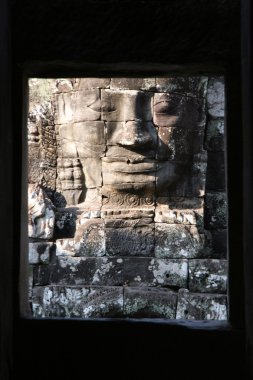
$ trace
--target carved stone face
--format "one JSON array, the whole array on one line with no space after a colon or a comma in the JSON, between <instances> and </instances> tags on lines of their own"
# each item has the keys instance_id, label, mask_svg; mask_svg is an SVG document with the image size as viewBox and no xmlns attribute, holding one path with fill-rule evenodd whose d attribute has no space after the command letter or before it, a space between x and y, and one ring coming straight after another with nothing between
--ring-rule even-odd
<instances>
[{"instance_id":1,"label":"carved stone face","mask_svg":"<svg viewBox=\"0 0 253 380\"><path fill-rule=\"evenodd\" d=\"M102 157L102 174L104 186L121 191L142 191L147 188L151 192L170 187L186 170L192 151L191 143L193 128L199 120L199 112L200 104L194 99L172 94L157 93L129 90L105 90L101 94L101 104L102 112L101 117L106 123L106 140L107 148L105 157Z\"/></svg>"},{"instance_id":2,"label":"carved stone face","mask_svg":"<svg viewBox=\"0 0 253 380\"><path fill-rule=\"evenodd\" d=\"M80 187L75 187L77 182L74 177L74 162L77 158L81 161L79 166L83 171L83 177L79 174L79 186L82 180L86 194L93 189L98 189L104 198L103 206L115 191L119 195L129 194L151 199L156 195L161 194L164 190L168 192L171 186L184 176L192 162L199 161L199 157L194 157L200 150L196 134L197 130L199 140L203 141L204 109L203 98L185 94L162 92L152 90L137 90L106 88L96 89L81 87L86 82L81 80L78 89L56 95L56 123L59 136L58 157L60 157L58 168L59 188L63 193L68 204L79 203L85 200L85 196L81 194Z\"/></svg>"}]
</instances>

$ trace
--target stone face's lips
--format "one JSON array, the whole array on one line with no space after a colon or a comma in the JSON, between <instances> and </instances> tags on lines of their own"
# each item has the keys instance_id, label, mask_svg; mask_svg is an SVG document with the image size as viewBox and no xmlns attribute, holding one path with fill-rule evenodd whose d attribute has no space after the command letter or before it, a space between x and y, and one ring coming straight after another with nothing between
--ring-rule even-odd
<instances>
[{"instance_id":1,"label":"stone face's lips","mask_svg":"<svg viewBox=\"0 0 253 380\"><path fill-rule=\"evenodd\" d=\"M102 159L103 162L104 160L104 164L108 166L108 168L111 172L128 173L134 174L137 173L148 173L156 171L157 167L157 163L153 160L141 162L132 162L129 160L119 161L117 158L117 161L111 160L106 160Z\"/></svg>"}]
</instances>

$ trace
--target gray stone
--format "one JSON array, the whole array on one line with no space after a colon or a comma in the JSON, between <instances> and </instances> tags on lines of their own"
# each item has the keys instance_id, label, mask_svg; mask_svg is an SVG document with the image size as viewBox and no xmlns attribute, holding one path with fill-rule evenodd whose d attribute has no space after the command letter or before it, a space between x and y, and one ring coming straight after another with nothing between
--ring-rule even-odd
<instances>
[{"instance_id":1,"label":"gray stone","mask_svg":"<svg viewBox=\"0 0 253 380\"><path fill-rule=\"evenodd\" d=\"M37 286L53 285L53 284L69 286L70 285L89 285L112 286L118 286L123 284L123 258L92 257L81 257L61 256L57 256L53 262L47 265L37 265L34 269L34 284Z\"/></svg>"},{"instance_id":2,"label":"gray stone","mask_svg":"<svg viewBox=\"0 0 253 380\"><path fill-rule=\"evenodd\" d=\"M133 150L128 149L122 146L108 146L107 148L106 155L107 157L114 158L118 157L127 162L127 160L134 161L147 159L145 158L155 158L156 153L155 149L150 149L138 148L138 153ZM115 122L110 122L111 125ZM106 123L107 125L110 123Z\"/></svg>"},{"instance_id":3,"label":"gray stone","mask_svg":"<svg viewBox=\"0 0 253 380\"><path fill-rule=\"evenodd\" d=\"M30 303L32 299L33 285L33 265L29 265L28 268L28 299Z\"/></svg>"},{"instance_id":4,"label":"gray stone","mask_svg":"<svg viewBox=\"0 0 253 380\"><path fill-rule=\"evenodd\" d=\"M213 258L222 259L226 259L227 255L227 229L222 229L224 230L212 230L212 254Z\"/></svg>"},{"instance_id":5,"label":"gray stone","mask_svg":"<svg viewBox=\"0 0 253 380\"><path fill-rule=\"evenodd\" d=\"M63 93L57 94L55 96L56 103L56 107L55 124L61 124L70 123L74 121L74 100L72 91L67 93Z\"/></svg>"},{"instance_id":6,"label":"gray stone","mask_svg":"<svg viewBox=\"0 0 253 380\"><path fill-rule=\"evenodd\" d=\"M138 227L130 228L132 227L120 228L107 228L107 226L105 230L106 236L106 255L113 256L153 256L154 250L155 240L154 229L153 225L145 227Z\"/></svg>"},{"instance_id":7,"label":"gray stone","mask_svg":"<svg viewBox=\"0 0 253 380\"><path fill-rule=\"evenodd\" d=\"M183 128L192 129L205 124L205 112L204 103L202 99L195 98L191 97L186 97L182 95L167 93L154 93L154 124L159 127L179 127Z\"/></svg>"},{"instance_id":8,"label":"gray stone","mask_svg":"<svg viewBox=\"0 0 253 380\"><path fill-rule=\"evenodd\" d=\"M78 86L78 90L87 90L95 88L108 88L110 85L111 79L109 78L79 78Z\"/></svg>"},{"instance_id":9,"label":"gray stone","mask_svg":"<svg viewBox=\"0 0 253 380\"><path fill-rule=\"evenodd\" d=\"M204 200L203 198L191 197L176 197L170 196L166 201L160 198L157 199L157 203L160 204L164 204L164 203L169 205L170 209L176 209L180 210L195 209L196 211L197 214L199 212L196 210L203 210L204 204Z\"/></svg>"},{"instance_id":10,"label":"gray stone","mask_svg":"<svg viewBox=\"0 0 253 380\"><path fill-rule=\"evenodd\" d=\"M156 156L158 160L174 160L183 162L187 162L191 159L192 149L192 144L190 143L192 139L192 134L190 130L185 128L175 127L160 127L158 130L158 143Z\"/></svg>"},{"instance_id":11,"label":"gray stone","mask_svg":"<svg viewBox=\"0 0 253 380\"><path fill-rule=\"evenodd\" d=\"M189 76L185 77L177 77L161 78L157 77L156 79L157 87L157 91L162 92L181 93L189 96L200 97L204 97L206 94L208 78L203 76L201 77L194 76L190 77Z\"/></svg>"},{"instance_id":12,"label":"gray stone","mask_svg":"<svg viewBox=\"0 0 253 380\"><path fill-rule=\"evenodd\" d=\"M114 228L114 223L120 222L119 224L123 227L129 222L129 227L134 227L134 225L143 226L150 224L151 220L153 223L154 215L154 207L140 208L136 207L131 209L117 208L116 207L112 208L107 208L103 207L102 213L102 217L105 221L105 224L109 227L111 224Z\"/></svg>"},{"instance_id":13,"label":"gray stone","mask_svg":"<svg viewBox=\"0 0 253 380\"><path fill-rule=\"evenodd\" d=\"M132 148L138 148L138 153L140 149L145 149L146 152L150 149L155 149L157 144L157 134L156 129L154 125L151 121L141 121L137 121L119 122L107 122L106 125L107 134L106 132L107 139L107 143L109 146L118 145L127 147Z\"/></svg>"},{"instance_id":14,"label":"gray stone","mask_svg":"<svg viewBox=\"0 0 253 380\"><path fill-rule=\"evenodd\" d=\"M225 192L215 192L211 193L207 193L206 196L205 220L205 227L211 229L215 228L215 229L219 228L223 229L226 228L227 224L227 197Z\"/></svg>"},{"instance_id":15,"label":"gray stone","mask_svg":"<svg viewBox=\"0 0 253 380\"><path fill-rule=\"evenodd\" d=\"M146 159L140 162L129 163L125 161L121 161L117 158L103 157L102 161L103 185L109 185L127 183L150 183L155 182L156 178L156 170L157 166L154 160Z\"/></svg>"},{"instance_id":16,"label":"gray stone","mask_svg":"<svg viewBox=\"0 0 253 380\"><path fill-rule=\"evenodd\" d=\"M174 161L167 160L165 161L161 161L157 163L156 182L156 190L159 195L159 192L165 189L169 189L170 192L173 188L173 187L177 187L177 183L178 184L180 179L185 177L188 171L188 169L185 163L182 163Z\"/></svg>"},{"instance_id":17,"label":"gray stone","mask_svg":"<svg viewBox=\"0 0 253 380\"><path fill-rule=\"evenodd\" d=\"M205 145L205 147L210 151L224 151L224 119L212 119L208 122L207 127Z\"/></svg>"},{"instance_id":18,"label":"gray stone","mask_svg":"<svg viewBox=\"0 0 253 380\"><path fill-rule=\"evenodd\" d=\"M199 254L204 247L204 238L202 234L199 234L197 227L193 225L183 225L175 224L159 223L155 223L155 256L158 258L191 258L198 257Z\"/></svg>"},{"instance_id":19,"label":"gray stone","mask_svg":"<svg viewBox=\"0 0 253 380\"><path fill-rule=\"evenodd\" d=\"M120 215L119 217L125 218L130 218L133 212L128 209L134 209L134 210L143 208L145 214L147 210L154 209L155 193L155 182L151 183L146 183L142 184L134 183L130 183L124 184L123 188L121 183L117 189L117 184L103 186L101 191L103 196L103 209L104 211L108 210L107 213L111 210L112 215ZM140 215L141 211L140 212L138 218L143 218L143 215ZM131 215L128 214L130 211ZM115 209L115 212L112 210Z\"/></svg>"},{"instance_id":20,"label":"gray stone","mask_svg":"<svg viewBox=\"0 0 253 380\"><path fill-rule=\"evenodd\" d=\"M99 186L95 188L87 188L85 194L84 198L84 202L81 204L79 204L79 207L82 208L83 212L83 218L87 219L88 218L92 218L101 217L102 198L101 193L101 189Z\"/></svg>"},{"instance_id":21,"label":"gray stone","mask_svg":"<svg viewBox=\"0 0 253 380\"><path fill-rule=\"evenodd\" d=\"M151 91L155 90L156 84L156 82L155 78L112 78L111 81L110 88L114 90L146 90Z\"/></svg>"},{"instance_id":22,"label":"gray stone","mask_svg":"<svg viewBox=\"0 0 253 380\"><path fill-rule=\"evenodd\" d=\"M155 217L154 221L158 223L179 224L192 225L196 225L198 220L202 217L203 219L203 209L194 210L190 209L182 209L184 210L178 209L170 209L168 205L160 205L155 208Z\"/></svg>"},{"instance_id":23,"label":"gray stone","mask_svg":"<svg viewBox=\"0 0 253 380\"><path fill-rule=\"evenodd\" d=\"M176 319L201 320L227 320L227 298L225 295L211 294L207 294L191 293L186 289L180 289L178 295L178 301L177 308Z\"/></svg>"},{"instance_id":24,"label":"gray stone","mask_svg":"<svg viewBox=\"0 0 253 380\"><path fill-rule=\"evenodd\" d=\"M28 187L28 235L30 238L45 239L49 239L53 238L55 217L54 207L50 199L46 195L41 186L37 185L29 184Z\"/></svg>"},{"instance_id":25,"label":"gray stone","mask_svg":"<svg viewBox=\"0 0 253 380\"><path fill-rule=\"evenodd\" d=\"M105 219L105 226L109 228L124 228L129 227L133 228L138 227L145 227L153 223L153 218L149 218L133 219L132 218L126 219L112 218L108 218L110 219Z\"/></svg>"},{"instance_id":26,"label":"gray stone","mask_svg":"<svg viewBox=\"0 0 253 380\"><path fill-rule=\"evenodd\" d=\"M39 318L51 317L70 318L89 318L112 317L123 316L123 287L86 287L50 286L47 287L35 287L33 293L33 300L32 307L34 317Z\"/></svg>"},{"instance_id":27,"label":"gray stone","mask_svg":"<svg viewBox=\"0 0 253 380\"><path fill-rule=\"evenodd\" d=\"M167 259L160 259L140 257L129 257L124 259L124 280L127 285L132 286L158 286L175 288L186 287L187 283L188 271L188 265L187 260L183 259L179 260Z\"/></svg>"},{"instance_id":28,"label":"gray stone","mask_svg":"<svg viewBox=\"0 0 253 380\"><path fill-rule=\"evenodd\" d=\"M98 121L92 121L88 122L84 122L60 125L58 129L59 131L59 142L61 146L62 156L63 157L69 158L73 157L74 158L78 157L82 158L87 157L99 157L103 156L105 151L104 122Z\"/></svg>"},{"instance_id":29,"label":"gray stone","mask_svg":"<svg viewBox=\"0 0 253 380\"><path fill-rule=\"evenodd\" d=\"M74 244L75 256L105 256L105 237L104 224L103 220L96 218L98 219L92 219L82 220L82 224L78 224L74 239Z\"/></svg>"},{"instance_id":30,"label":"gray stone","mask_svg":"<svg viewBox=\"0 0 253 380\"><path fill-rule=\"evenodd\" d=\"M217 260L212 259L208 260L189 260L189 290L192 292L217 293L226 293L227 289L228 263L224 260Z\"/></svg>"},{"instance_id":31,"label":"gray stone","mask_svg":"<svg viewBox=\"0 0 253 380\"><path fill-rule=\"evenodd\" d=\"M71 80L67 78L63 78L65 79L60 79L56 80L56 86L57 92L62 93L69 92L73 90L73 84Z\"/></svg>"},{"instance_id":32,"label":"gray stone","mask_svg":"<svg viewBox=\"0 0 253 380\"><path fill-rule=\"evenodd\" d=\"M173 291L166 289L148 288L136 288L124 287L124 316L135 318L163 318L174 319L175 317L176 311L177 293Z\"/></svg>"},{"instance_id":33,"label":"gray stone","mask_svg":"<svg viewBox=\"0 0 253 380\"><path fill-rule=\"evenodd\" d=\"M84 142L85 144L96 145L101 145L105 143L105 123L102 121L86 121L84 122L74 123L73 126L73 139L76 143L80 143Z\"/></svg>"},{"instance_id":34,"label":"gray stone","mask_svg":"<svg viewBox=\"0 0 253 380\"><path fill-rule=\"evenodd\" d=\"M77 217L78 217L76 208L65 208L63 209L59 209L56 211L55 218L55 228L54 235L56 239L69 238L73 237L75 233L76 227L76 223Z\"/></svg>"},{"instance_id":35,"label":"gray stone","mask_svg":"<svg viewBox=\"0 0 253 380\"><path fill-rule=\"evenodd\" d=\"M102 117L102 120L109 121L125 121L123 122L139 119L143 121L152 121L152 94L147 92L138 91L130 90L101 90Z\"/></svg>"},{"instance_id":36,"label":"gray stone","mask_svg":"<svg viewBox=\"0 0 253 380\"><path fill-rule=\"evenodd\" d=\"M225 191L226 182L225 167L225 161L224 152L208 152L208 157L206 181L206 188L208 192L208 190L221 191Z\"/></svg>"},{"instance_id":37,"label":"gray stone","mask_svg":"<svg viewBox=\"0 0 253 380\"><path fill-rule=\"evenodd\" d=\"M75 122L99 120L101 115L100 110L101 110L100 93L98 89L90 89L88 90L82 90L74 92L56 94L56 124L62 124Z\"/></svg>"},{"instance_id":38,"label":"gray stone","mask_svg":"<svg viewBox=\"0 0 253 380\"><path fill-rule=\"evenodd\" d=\"M84 184L86 189L88 189L97 188L102 186L102 163L100 158L98 157L90 157L88 158L81 158L80 160L82 164L84 176Z\"/></svg>"},{"instance_id":39,"label":"gray stone","mask_svg":"<svg viewBox=\"0 0 253 380\"><path fill-rule=\"evenodd\" d=\"M50 242L33 242L29 243L29 263L32 264L45 264L49 263L51 253L54 247L54 243Z\"/></svg>"},{"instance_id":40,"label":"gray stone","mask_svg":"<svg viewBox=\"0 0 253 380\"><path fill-rule=\"evenodd\" d=\"M56 242L56 256L67 256L65 255L71 256L75 256L76 252L75 251L75 242L73 238L71 239L57 239Z\"/></svg>"},{"instance_id":41,"label":"gray stone","mask_svg":"<svg viewBox=\"0 0 253 380\"><path fill-rule=\"evenodd\" d=\"M189 183L187 191L186 195L190 196L195 197L201 197L205 196L206 184L207 163L203 162L195 161L192 166L191 171Z\"/></svg>"},{"instance_id":42,"label":"gray stone","mask_svg":"<svg viewBox=\"0 0 253 380\"><path fill-rule=\"evenodd\" d=\"M224 77L213 77L208 80L207 96L207 108L208 112L211 117L216 118L224 117L224 106L225 102L224 97Z\"/></svg>"}]
</instances>

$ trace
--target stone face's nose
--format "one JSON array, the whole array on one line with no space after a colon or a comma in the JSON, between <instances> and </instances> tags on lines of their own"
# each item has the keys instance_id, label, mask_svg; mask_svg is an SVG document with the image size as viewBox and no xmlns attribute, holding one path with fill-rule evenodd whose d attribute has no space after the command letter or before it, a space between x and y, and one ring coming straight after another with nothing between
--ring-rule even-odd
<instances>
[{"instance_id":1,"label":"stone face's nose","mask_svg":"<svg viewBox=\"0 0 253 380\"><path fill-rule=\"evenodd\" d=\"M148 147L152 146L157 142L157 137L155 129L152 122L144 122L140 120L135 120L133 121L129 121L125 122L122 129L119 134L117 144L128 147L143 147L141 146Z\"/></svg>"}]
</instances>

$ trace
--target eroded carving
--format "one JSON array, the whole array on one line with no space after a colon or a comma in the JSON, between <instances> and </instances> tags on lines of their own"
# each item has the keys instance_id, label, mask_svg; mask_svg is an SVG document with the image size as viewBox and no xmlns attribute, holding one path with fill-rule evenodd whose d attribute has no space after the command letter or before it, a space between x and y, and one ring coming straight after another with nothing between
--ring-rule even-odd
<instances>
[{"instance_id":1,"label":"eroded carving","mask_svg":"<svg viewBox=\"0 0 253 380\"><path fill-rule=\"evenodd\" d=\"M73 78L57 80L50 110L46 117L33 113L29 117L28 127L29 159L31 163L29 183L40 182L29 194L29 238L55 241L56 252L45 259L33 250L34 274L33 311L35 316L100 317L111 315L146 317L221 319L226 318L226 296L217 294L226 292L227 265L225 260L214 260L212 237L216 243L216 255L221 244L217 242L217 228L226 229L226 200L223 192L206 192L206 182L207 162L217 150L222 156L223 146L223 126L224 119L223 94L214 100L215 95L223 85L221 78L212 78L208 87L208 77L172 77L168 78ZM97 299L105 304L104 309L97 305ZM116 295L116 299L108 297L108 292ZM36 166L40 168L40 175L35 171ZM206 115L208 115L208 127L206 130ZM67 305L63 311L62 299Z\"/></svg>"},{"instance_id":2,"label":"eroded carving","mask_svg":"<svg viewBox=\"0 0 253 380\"><path fill-rule=\"evenodd\" d=\"M51 239L53 236L54 229L55 215L52 202L48 198L40 185L29 185L28 192L28 236L32 238L47 239Z\"/></svg>"}]
</instances>

